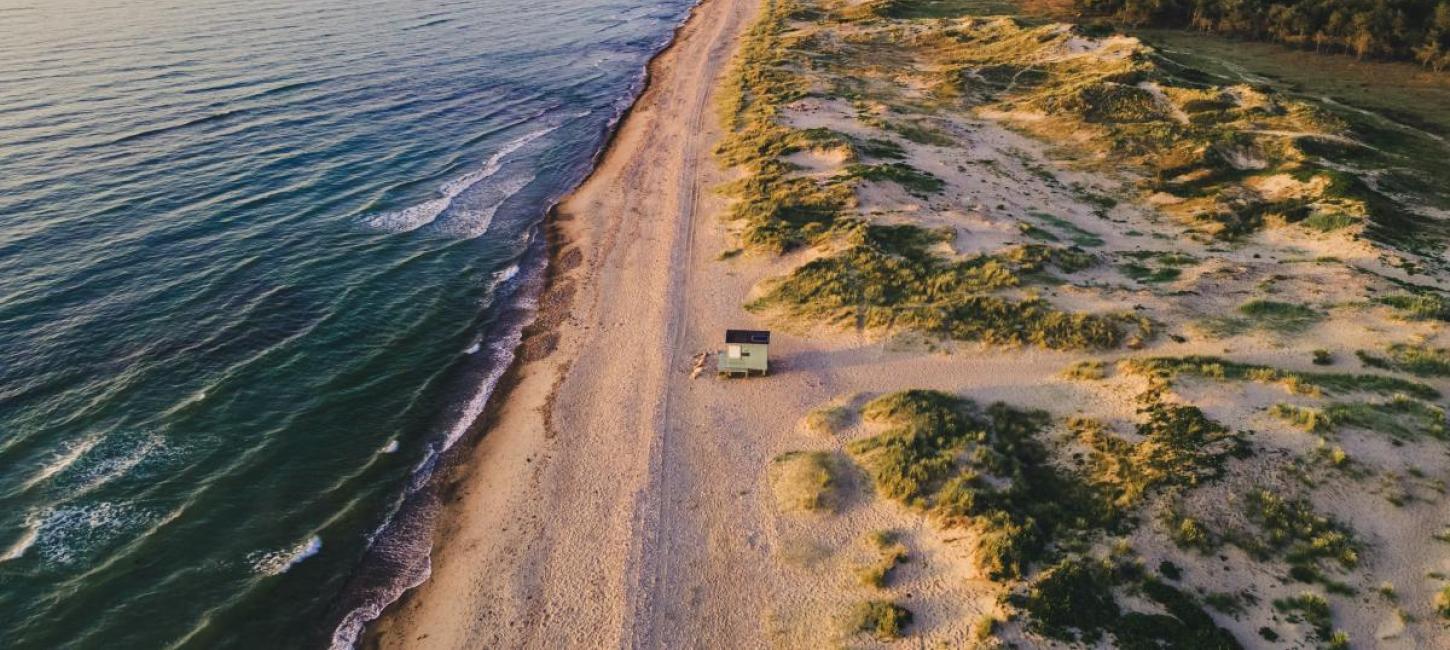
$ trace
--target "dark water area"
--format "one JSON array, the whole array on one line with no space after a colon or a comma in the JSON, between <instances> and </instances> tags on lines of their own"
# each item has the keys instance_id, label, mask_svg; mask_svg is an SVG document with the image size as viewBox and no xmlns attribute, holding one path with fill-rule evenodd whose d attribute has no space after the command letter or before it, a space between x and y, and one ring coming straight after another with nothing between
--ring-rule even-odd
<instances>
[{"instance_id":1,"label":"dark water area","mask_svg":"<svg viewBox=\"0 0 1450 650\"><path fill-rule=\"evenodd\" d=\"M417 511L399 507L425 484L437 458L475 418L507 360L542 259L540 223L548 207L585 175L608 130L639 89L644 65L685 17L690 1L550 0L541 3L276 1L95 3L66 0L0 6L0 648L322 647L349 642L358 622L426 570Z\"/></svg>"}]
</instances>

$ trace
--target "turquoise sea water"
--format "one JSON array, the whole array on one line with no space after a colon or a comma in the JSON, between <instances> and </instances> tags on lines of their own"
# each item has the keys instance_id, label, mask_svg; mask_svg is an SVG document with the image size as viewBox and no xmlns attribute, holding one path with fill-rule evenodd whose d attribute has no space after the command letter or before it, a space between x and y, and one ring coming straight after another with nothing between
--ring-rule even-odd
<instances>
[{"instance_id":1,"label":"turquoise sea water","mask_svg":"<svg viewBox=\"0 0 1450 650\"><path fill-rule=\"evenodd\" d=\"M427 572L428 478L439 454L467 428L505 362L541 258L538 226L547 207L583 177L613 121L639 88L643 67L688 12L688 0L397 1L291 0L0 1L0 648L273 648L347 646L364 620Z\"/></svg>"}]
</instances>

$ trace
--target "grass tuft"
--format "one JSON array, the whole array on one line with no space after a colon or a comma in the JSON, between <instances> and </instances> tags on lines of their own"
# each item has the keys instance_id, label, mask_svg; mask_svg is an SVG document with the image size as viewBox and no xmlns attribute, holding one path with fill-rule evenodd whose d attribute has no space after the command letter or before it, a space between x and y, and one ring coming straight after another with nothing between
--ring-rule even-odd
<instances>
[{"instance_id":1,"label":"grass tuft","mask_svg":"<svg viewBox=\"0 0 1450 650\"><path fill-rule=\"evenodd\" d=\"M779 508L785 511L828 512L837 508L840 473L834 458L828 452L805 452L796 451L784 453L773 459L767 473L774 497Z\"/></svg>"}]
</instances>

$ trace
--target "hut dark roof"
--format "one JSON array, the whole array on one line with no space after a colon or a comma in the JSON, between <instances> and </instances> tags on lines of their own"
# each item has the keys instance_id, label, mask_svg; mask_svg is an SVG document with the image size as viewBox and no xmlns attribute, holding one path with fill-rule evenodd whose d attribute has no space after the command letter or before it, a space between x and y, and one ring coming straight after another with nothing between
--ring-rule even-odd
<instances>
[{"instance_id":1,"label":"hut dark roof","mask_svg":"<svg viewBox=\"0 0 1450 650\"><path fill-rule=\"evenodd\" d=\"M770 337L770 331L726 329L726 343L733 344L768 344Z\"/></svg>"}]
</instances>

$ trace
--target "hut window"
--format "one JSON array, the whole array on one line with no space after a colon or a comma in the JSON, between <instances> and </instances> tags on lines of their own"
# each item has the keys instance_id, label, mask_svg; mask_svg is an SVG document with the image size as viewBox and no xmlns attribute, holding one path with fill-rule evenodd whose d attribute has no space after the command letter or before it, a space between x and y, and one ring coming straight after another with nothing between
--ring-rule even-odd
<instances>
[{"instance_id":1,"label":"hut window","mask_svg":"<svg viewBox=\"0 0 1450 650\"><path fill-rule=\"evenodd\" d=\"M729 358L742 358L742 348L738 345L729 345L727 349L727 354Z\"/></svg>"}]
</instances>

